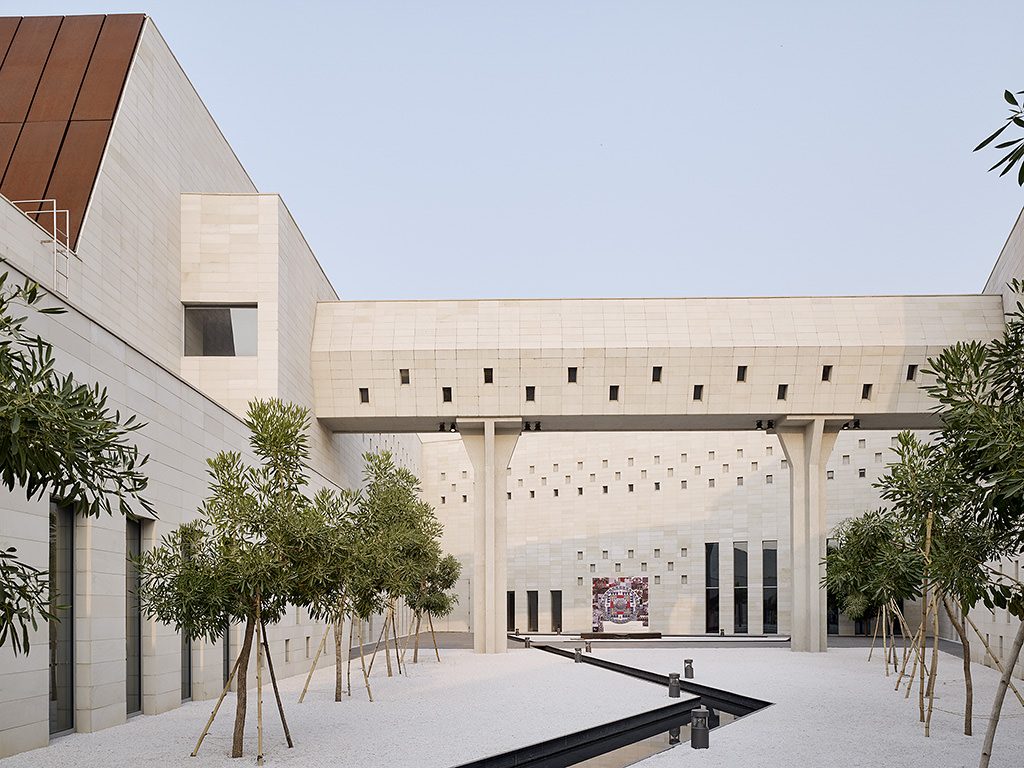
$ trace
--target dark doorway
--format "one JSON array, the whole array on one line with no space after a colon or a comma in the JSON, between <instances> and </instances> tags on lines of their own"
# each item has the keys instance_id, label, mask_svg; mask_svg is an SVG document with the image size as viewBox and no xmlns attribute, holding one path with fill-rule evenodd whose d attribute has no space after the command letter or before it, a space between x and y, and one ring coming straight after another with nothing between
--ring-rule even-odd
<instances>
[{"instance_id":1,"label":"dark doorway","mask_svg":"<svg viewBox=\"0 0 1024 768\"><path fill-rule=\"evenodd\" d=\"M126 625L125 629L126 645L126 710L129 715L140 712L142 708L141 672L142 656L142 621L139 596L141 584L140 575L134 559L141 555L142 541L142 526L138 520L126 519L126 526Z\"/></svg>"},{"instance_id":2,"label":"dark doorway","mask_svg":"<svg viewBox=\"0 0 1024 768\"><path fill-rule=\"evenodd\" d=\"M539 632L539 600L537 591L527 591L528 613L528 632Z\"/></svg>"},{"instance_id":3,"label":"dark doorway","mask_svg":"<svg viewBox=\"0 0 1024 768\"><path fill-rule=\"evenodd\" d=\"M507 590L507 632L514 632L516 628L515 624L516 620L515 591L513 590Z\"/></svg>"},{"instance_id":4,"label":"dark doorway","mask_svg":"<svg viewBox=\"0 0 1024 768\"><path fill-rule=\"evenodd\" d=\"M74 532L75 522L72 509L51 503L49 514L49 595L50 611L55 617L49 624L49 733L54 734L74 729Z\"/></svg>"},{"instance_id":5,"label":"dark doorway","mask_svg":"<svg viewBox=\"0 0 1024 768\"><path fill-rule=\"evenodd\" d=\"M559 590L553 590L550 592L551 608L551 631L557 633L561 632L562 624L562 592Z\"/></svg>"}]
</instances>

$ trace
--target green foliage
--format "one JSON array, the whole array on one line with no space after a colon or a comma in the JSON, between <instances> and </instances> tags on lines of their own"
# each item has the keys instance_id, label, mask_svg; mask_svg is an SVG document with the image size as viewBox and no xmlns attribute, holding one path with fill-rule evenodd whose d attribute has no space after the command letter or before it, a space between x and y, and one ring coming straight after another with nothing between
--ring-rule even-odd
<instances>
[{"instance_id":1,"label":"green foliage","mask_svg":"<svg viewBox=\"0 0 1024 768\"><path fill-rule=\"evenodd\" d=\"M148 460L130 440L131 434L144 426L132 416L122 419L120 412L109 412L106 389L79 383L72 374L57 374L52 345L26 329L27 316L18 313L19 306L46 315L62 314L63 308L39 306L44 296L37 284L9 285L7 272L0 276L0 482L9 490L23 487L29 499L50 495L59 505L71 507L77 514L131 513L134 505L152 514L153 506L141 495L148 483L142 469ZM29 630L38 628L38 620L56 620L47 610L48 578L46 572L19 562L14 547L0 553L0 647L9 640L15 654L29 652Z\"/></svg>"},{"instance_id":2,"label":"green foliage","mask_svg":"<svg viewBox=\"0 0 1024 768\"><path fill-rule=\"evenodd\" d=\"M1024 187L1024 163L1020 163L1024 155L1024 135L1017 138L1006 140L994 146L996 150L1006 150L1003 155L988 171L1004 166L999 176L1007 175L1016 165L1020 165L1017 176L1018 184ZM1007 89L1004 93L1004 99L1009 106L1009 113L1003 125L979 144L974 151L978 151L986 147L1002 135L1005 130L1010 127L1024 128L1024 110L1018 97L1024 95L1024 91L1012 92Z\"/></svg>"},{"instance_id":3,"label":"green foliage","mask_svg":"<svg viewBox=\"0 0 1024 768\"><path fill-rule=\"evenodd\" d=\"M935 381L926 388L940 405L943 428L940 439L943 448L962 469L965 480L970 485L977 517L990 525L995 536L1010 552L1019 552L1024 546L1024 308L1018 300L1014 310L1008 313L1004 334L988 343L968 342L952 345L928 362ZM1024 287L1019 280L1009 285L1019 295Z\"/></svg>"},{"instance_id":4,"label":"green foliage","mask_svg":"<svg viewBox=\"0 0 1024 768\"><path fill-rule=\"evenodd\" d=\"M919 597L924 561L920 551L909 538L898 517L887 510L881 509L842 522L835 530L836 545L828 550L826 557L826 573L822 583L838 601L841 610L853 619L873 616L892 600L898 602Z\"/></svg>"},{"instance_id":5,"label":"green foliage","mask_svg":"<svg viewBox=\"0 0 1024 768\"><path fill-rule=\"evenodd\" d=\"M453 611L459 600L454 590L461 574L461 564L453 555L445 555L439 559L424 580L414 592L406 596L406 602L415 614L427 614L438 617L445 617Z\"/></svg>"},{"instance_id":6,"label":"green foliage","mask_svg":"<svg viewBox=\"0 0 1024 768\"><path fill-rule=\"evenodd\" d=\"M320 562L333 544L326 520L343 506L331 491L322 491L310 499L305 493L308 452L308 410L272 399L252 401L245 423L251 432L250 445L261 463L248 466L237 452L223 452L209 460L210 495L201 508L198 520L180 526L162 540L162 544L138 558L142 581L141 600L147 614L192 637L219 638L229 623L258 618L269 624L280 620L288 604L309 605L331 576Z\"/></svg>"},{"instance_id":7,"label":"green foliage","mask_svg":"<svg viewBox=\"0 0 1024 768\"><path fill-rule=\"evenodd\" d=\"M29 629L37 630L39 620L48 621L57 618L50 612L49 587L45 572L17 560L14 547L0 551L0 648L9 640L14 655L28 652L30 646Z\"/></svg>"}]
</instances>

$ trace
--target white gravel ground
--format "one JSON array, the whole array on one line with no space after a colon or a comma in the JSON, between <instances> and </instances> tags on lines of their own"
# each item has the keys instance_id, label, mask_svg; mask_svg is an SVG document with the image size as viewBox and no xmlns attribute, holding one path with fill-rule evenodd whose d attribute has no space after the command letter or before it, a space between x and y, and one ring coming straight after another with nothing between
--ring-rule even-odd
<instances>
[{"instance_id":1,"label":"white gravel ground","mask_svg":"<svg viewBox=\"0 0 1024 768\"><path fill-rule=\"evenodd\" d=\"M386 679L383 665L374 668L375 702L369 703L362 688L353 687L353 699L333 703L333 668L318 671L304 705L296 704L302 676L283 680L283 694L296 748L286 750L269 685L265 691L266 764L317 768L357 766L421 767L450 766L668 704L666 689L534 650L516 649L502 656L478 656L468 651L443 651L443 663L420 662L408 677ZM941 654L940 681L930 739L924 739L914 696L907 702L877 661L866 663L866 649L834 649L820 656L766 648L602 649L594 646L598 656L663 673L682 671L684 658L695 659L696 681L773 701L775 705L711 733L711 750L694 751L685 744L642 762L643 768L670 766L898 766L902 768L947 768L976 765L998 675L992 670L975 664L975 737L962 736L962 668L957 657ZM159 716L137 716L124 725L92 734L74 734L56 740L50 747L0 760L0 768L128 767L141 765L226 768L255 763L255 698L251 696L245 758L236 762L228 758L234 699L228 699L197 760L188 756L213 702L195 702ZM1024 766L1024 710L1012 694L1006 699L992 767Z\"/></svg>"},{"instance_id":2,"label":"white gravel ground","mask_svg":"<svg viewBox=\"0 0 1024 768\"><path fill-rule=\"evenodd\" d=\"M264 703L266 765L311 768L345 768L349 766L426 767L451 766L638 713L670 703L665 689L535 650L514 649L501 656L478 656L470 651L442 650L442 664L432 659L411 667L409 677L387 679L382 657L375 662L372 681L375 702L369 702L354 673L352 698L336 704L333 700L333 667L318 671L303 705L296 704L304 675L282 681L282 693L295 747L287 750L269 683L265 688ZM255 698L250 692L245 759L233 760L229 758L234 698L227 699L197 759L188 757L214 702L194 702L162 715L133 717L128 723L92 734L72 734L55 740L49 747L0 760L0 768L126 768L145 765L188 768L233 768L256 763Z\"/></svg>"},{"instance_id":3,"label":"white gravel ground","mask_svg":"<svg viewBox=\"0 0 1024 768\"><path fill-rule=\"evenodd\" d=\"M705 768L722 766L847 767L952 768L956 766L977 766L998 676L995 670L976 664L971 668L975 688L973 737L963 736L964 691L961 659L941 652L938 685L930 737L925 739L919 718L915 687L909 701L894 690L895 678L886 678L877 652L869 665L866 648L831 649L825 654L798 654L785 649L741 648L711 649L594 649L598 656L663 673L682 671L684 658L694 658L695 681L772 701L775 705L712 732L710 750L691 750L687 744L643 761L642 768L682 766ZM1021 768L1024 764L1024 710L1011 691L1007 694L996 739L991 768Z\"/></svg>"}]
</instances>

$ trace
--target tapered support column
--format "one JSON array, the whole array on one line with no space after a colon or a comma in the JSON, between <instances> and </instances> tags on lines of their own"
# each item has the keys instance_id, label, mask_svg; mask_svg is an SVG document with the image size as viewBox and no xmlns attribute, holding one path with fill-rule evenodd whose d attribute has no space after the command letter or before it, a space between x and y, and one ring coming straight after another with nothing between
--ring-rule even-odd
<instances>
[{"instance_id":1,"label":"tapered support column","mask_svg":"<svg viewBox=\"0 0 1024 768\"><path fill-rule=\"evenodd\" d=\"M506 512L507 470L522 427L521 419L482 419L467 421L458 420L458 427L474 470L474 537L473 606L474 650L478 653L503 653L507 648L505 607L507 584L507 516Z\"/></svg>"},{"instance_id":2,"label":"tapered support column","mask_svg":"<svg viewBox=\"0 0 1024 768\"><path fill-rule=\"evenodd\" d=\"M790 467L791 489L791 580L792 586L791 651L822 652L827 651L827 595L820 585L824 570L822 562L825 555L827 538L825 474L827 462L843 423L852 417L797 416L784 418L776 430Z\"/></svg>"}]
</instances>

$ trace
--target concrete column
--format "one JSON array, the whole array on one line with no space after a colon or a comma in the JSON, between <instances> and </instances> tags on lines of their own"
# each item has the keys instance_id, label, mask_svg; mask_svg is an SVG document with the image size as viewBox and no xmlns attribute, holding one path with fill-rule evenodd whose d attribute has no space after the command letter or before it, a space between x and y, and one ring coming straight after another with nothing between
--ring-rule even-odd
<instances>
[{"instance_id":1,"label":"concrete column","mask_svg":"<svg viewBox=\"0 0 1024 768\"><path fill-rule=\"evenodd\" d=\"M521 419L488 419L458 421L458 427L474 470L474 561L472 586L474 650L478 653L504 653L507 647L505 617L507 581L507 517L506 513L507 469L522 427Z\"/></svg>"},{"instance_id":2,"label":"concrete column","mask_svg":"<svg viewBox=\"0 0 1024 768\"><path fill-rule=\"evenodd\" d=\"M791 490L790 506L792 610L791 627L791 651L822 652L827 651L827 610L826 593L819 585L825 570L822 561L825 555L827 538L825 480L826 464L843 423L853 417L823 416L794 416L783 419L776 430L790 466Z\"/></svg>"}]
</instances>

